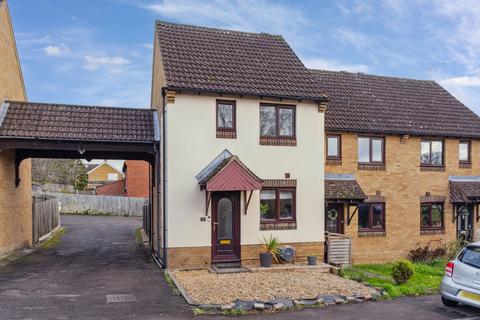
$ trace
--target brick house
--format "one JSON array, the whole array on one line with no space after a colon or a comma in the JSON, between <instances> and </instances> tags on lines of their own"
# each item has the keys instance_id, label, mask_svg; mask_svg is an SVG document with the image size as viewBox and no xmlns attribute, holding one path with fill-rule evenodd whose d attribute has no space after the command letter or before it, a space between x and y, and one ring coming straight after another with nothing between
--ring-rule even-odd
<instances>
[{"instance_id":1,"label":"brick house","mask_svg":"<svg viewBox=\"0 0 480 320\"><path fill-rule=\"evenodd\" d=\"M156 247L164 247L166 254L161 258L170 268L191 266L228 265L257 260L263 249L262 238L273 234L281 243L295 246L299 262L312 253L322 255L324 242L323 223L323 149L324 103L327 99L317 88L315 79L281 36L233 31L158 22L155 29L152 95L152 107L159 112L162 131L161 190L156 189L156 205L161 208L161 219L152 223L162 225L166 221L163 234L153 236Z\"/></svg>"},{"instance_id":2,"label":"brick house","mask_svg":"<svg viewBox=\"0 0 480 320\"><path fill-rule=\"evenodd\" d=\"M330 99L325 116L326 145L325 164L326 231L343 233L353 238L353 263L377 262L403 258L419 243L450 241L457 237L476 238L479 217L478 206L480 191L480 118L435 82L427 81L376 76L354 73L313 70L318 82Z\"/></svg>"},{"instance_id":3,"label":"brick house","mask_svg":"<svg viewBox=\"0 0 480 320\"><path fill-rule=\"evenodd\" d=\"M86 189L95 190L99 186L119 181L124 179L123 173L110 164L107 160L102 163L98 164L86 164L88 179L88 183Z\"/></svg>"},{"instance_id":4,"label":"brick house","mask_svg":"<svg viewBox=\"0 0 480 320\"><path fill-rule=\"evenodd\" d=\"M19 173L20 183L17 188L15 184L15 150L2 150L0 156L0 256L19 248L31 246L32 242L32 223L31 210L32 206L31 185L31 166L30 161L24 161L19 168ZM5 0L0 0L0 101L11 99L25 101L27 98L15 42L12 25L9 14L8 5ZM2 119L3 114L0 112Z\"/></svg>"}]
</instances>

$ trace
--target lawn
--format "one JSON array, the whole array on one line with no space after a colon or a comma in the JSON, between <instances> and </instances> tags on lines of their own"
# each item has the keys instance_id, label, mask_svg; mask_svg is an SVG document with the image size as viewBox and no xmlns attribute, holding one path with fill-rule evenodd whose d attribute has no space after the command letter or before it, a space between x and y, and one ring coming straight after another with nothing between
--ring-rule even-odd
<instances>
[{"instance_id":1,"label":"lawn","mask_svg":"<svg viewBox=\"0 0 480 320\"><path fill-rule=\"evenodd\" d=\"M351 268L343 270L343 276L346 278L369 284L370 285L384 290L389 295L385 297L396 298L402 296L410 296L430 294L435 293L438 291L443 275L446 262L443 260L437 260L427 263L414 263L415 273L409 281L402 285L396 285L391 276L392 263L380 264L375 264L357 265Z\"/></svg>"}]
</instances>

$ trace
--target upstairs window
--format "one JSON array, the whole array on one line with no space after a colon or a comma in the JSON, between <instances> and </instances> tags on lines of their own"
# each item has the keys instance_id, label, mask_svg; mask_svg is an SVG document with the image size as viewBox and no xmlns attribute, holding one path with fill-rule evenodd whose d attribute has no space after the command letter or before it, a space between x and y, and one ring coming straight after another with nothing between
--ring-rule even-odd
<instances>
[{"instance_id":1,"label":"upstairs window","mask_svg":"<svg viewBox=\"0 0 480 320\"><path fill-rule=\"evenodd\" d=\"M430 229L443 229L443 219L444 221L443 204L441 203L422 203L421 206L420 216L421 222L421 230Z\"/></svg>"},{"instance_id":2,"label":"upstairs window","mask_svg":"<svg viewBox=\"0 0 480 320\"><path fill-rule=\"evenodd\" d=\"M339 135L335 135L329 134L326 139L327 143L327 159L332 160L337 160L341 159L341 136Z\"/></svg>"},{"instance_id":3,"label":"upstairs window","mask_svg":"<svg viewBox=\"0 0 480 320\"><path fill-rule=\"evenodd\" d=\"M359 231L364 231L368 232L371 231L385 231L385 203L363 203L358 206L358 220Z\"/></svg>"},{"instance_id":4,"label":"upstairs window","mask_svg":"<svg viewBox=\"0 0 480 320\"><path fill-rule=\"evenodd\" d=\"M293 106L277 105L265 105L261 104L260 107L260 136L264 138L295 138L295 109Z\"/></svg>"},{"instance_id":5,"label":"upstairs window","mask_svg":"<svg viewBox=\"0 0 480 320\"><path fill-rule=\"evenodd\" d=\"M420 161L422 166L444 166L443 140L421 140L421 150Z\"/></svg>"},{"instance_id":6,"label":"upstairs window","mask_svg":"<svg viewBox=\"0 0 480 320\"><path fill-rule=\"evenodd\" d=\"M218 138L235 138L236 128L236 102L228 100L217 100L216 109L216 129Z\"/></svg>"},{"instance_id":7,"label":"upstairs window","mask_svg":"<svg viewBox=\"0 0 480 320\"><path fill-rule=\"evenodd\" d=\"M358 162L364 164L384 164L384 137L358 137Z\"/></svg>"},{"instance_id":8,"label":"upstairs window","mask_svg":"<svg viewBox=\"0 0 480 320\"><path fill-rule=\"evenodd\" d=\"M467 164L471 163L471 142L469 141L460 141L459 144L459 162L462 163Z\"/></svg>"}]
</instances>

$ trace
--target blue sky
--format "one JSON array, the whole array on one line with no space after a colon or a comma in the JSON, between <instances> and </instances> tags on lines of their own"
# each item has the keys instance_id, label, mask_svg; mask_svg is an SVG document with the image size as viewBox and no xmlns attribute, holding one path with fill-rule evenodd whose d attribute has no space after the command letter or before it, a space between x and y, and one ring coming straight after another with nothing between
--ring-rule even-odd
<instances>
[{"instance_id":1,"label":"blue sky","mask_svg":"<svg viewBox=\"0 0 480 320\"><path fill-rule=\"evenodd\" d=\"M264 32L283 35L305 64L309 67L333 70L342 70L403 77L435 80L480 115L480 7L478 0L419 0L403 1L399 0L292 1L243 0L232 1L154 0L10 0L9 3L28 94L30 101L144 107L149 107L150 95L153 31L154 19L247 31Z\"/></svg>"}]
</instances>

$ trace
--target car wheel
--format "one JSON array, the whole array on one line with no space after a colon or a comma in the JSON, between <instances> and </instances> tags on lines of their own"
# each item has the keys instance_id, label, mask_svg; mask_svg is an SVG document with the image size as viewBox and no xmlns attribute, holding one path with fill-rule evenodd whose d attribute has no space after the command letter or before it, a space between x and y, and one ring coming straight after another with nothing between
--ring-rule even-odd
<instances>
[{"instance_id":1,"label":"car wheel","mask_svg":"<svg viewBox=\"0 0 480 320\"><path fill-rule=\"evenodd\" d=\"M441 297L443 304L448 307L454 307L458 306L459 303L456 301L451 300L443 297Z\"/></svg>"}]
</instances>

